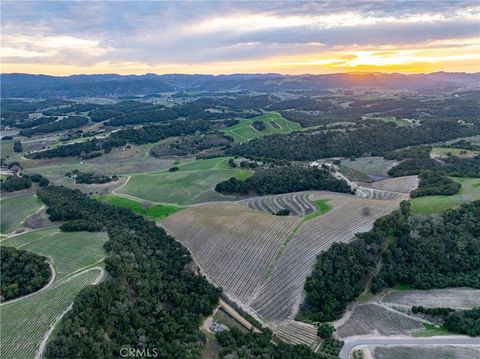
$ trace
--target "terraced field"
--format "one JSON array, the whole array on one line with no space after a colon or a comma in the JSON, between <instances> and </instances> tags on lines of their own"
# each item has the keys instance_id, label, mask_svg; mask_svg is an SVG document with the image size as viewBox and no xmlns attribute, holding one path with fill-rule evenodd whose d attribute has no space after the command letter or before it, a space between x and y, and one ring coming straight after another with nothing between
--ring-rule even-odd
<instances>
[{"instance_id":1,"label":"terraced field","mask_svg":"<svg viewBox=\"0 0 480 359\"><path fill-rule=\"evenodd\" d=\"M232 137L234 141L239 143L251 140L252 139L261 137L277 133L287 133L301 129L301 124L287 120L277 113L268 113L263 115L248 119L240 119L240 122L236 125L225 128L222 132L226 135ZM251 126L254 121L262 121L265 125L265 130L260 131Z\"/></svg>"},{"instance_id":2,"label":"terraced field","mask_svg":"<svg viewBox=\"0 0 480 359\"><path fill-rule=\"evenodd\" d=\"M0 213L1 221L0 233L9 233L22 226L24 220L39 210L42 206L42 204L33 193L28 193L26 194L19 195L12 197L5 197L0 200L1 209Z\"/></svg>"},{"instance_id":3,"label":"terraced field","mask_svg":"<svg viewBox=\"0 0 480 359\"><path fill-rule=\"evenodd\" d=\"M327 249L333 242L347 242L354 238L355 233L370 230L375 219L391 212L406 195L399 195L392 199L377 200L342 194L327 192L311 192L311 201L328 200L332 207L329 212L306 221L294 216L281 217L268 214L242 206L243 202L227 202L194 206L172 215L161 222L163 227L188 247L203 273L215 284L222 287L227 295L244 309L270 327L280 335L294 343L300 341L312 346L314 328L295 323L293 319L304 296L303 288L306 277L310 274L319 253ZM245 202L268 213L262 202L250 199ZM297 195L292 194L291 198L304 199L304 192ZM301 325L302 331L290 328ZM369 207L369 214L365 214L364 207Z\"/></svg>"},{"instance_id":4,"label":"terraced field","mask_svg":"<svg viewBox=\"0 0 480 359\"><path fill-rule=\"evenodd\" d=\"M51 285L40 291L28 296L0 304L0 315L2 319L2 339L0 347L0 357L12 359L33 359L45 336L49 334L57 321L68 309L78 292L86 286L98 282L103 276L102 261L104 257L103 246L108 236L104 233L73 232L69 233L59 232L58 227L41 230L33 231L3 239L1 244L27 250L37 254L46 256L53 265L56 274L55 279Z\"/></svg>"},{"instance_id":5,"label":"terraced field","mask_svg":"<svg viewBox=\"0 0 480 359\"><path fill-rule=\"evenodd\" d=\"M342 338L354 336L367 335L373 334L386 336L397 335L406 335L413 332L425 330L421 322L399 312L385 308L379 305L370 303L357 306L346 322L338 327L336 333Z\"/></svg>"},{"instance_id":6,"label":"terraced field","mask_svg":"<svg viewBox=\"0 0 480 359\"><path fill-rule=\"evenodd\" d=\"M250 198L243 201L246 207L256 210L273 214L284 209L288 209L292 215L300 216L304 216L314 212L317 208L308 200L309 192L297 192L295 193L291 193L258 197Z\"/></svg>"},{"instance_id":7,"label":"terraced field","mask_svg":"<svg viewBox=\"0 0 480 359\"><path fill-rule=\"evenodd\" d=\"M390 305L411 307L412 306L437 307L445 307L459 309L467 309L475 307L480 307L480 290L468 288L450 288L446 289L419 290L397 291L393 291L383 295L378 299L384 303Z\"/></svg>"}]
</instances>

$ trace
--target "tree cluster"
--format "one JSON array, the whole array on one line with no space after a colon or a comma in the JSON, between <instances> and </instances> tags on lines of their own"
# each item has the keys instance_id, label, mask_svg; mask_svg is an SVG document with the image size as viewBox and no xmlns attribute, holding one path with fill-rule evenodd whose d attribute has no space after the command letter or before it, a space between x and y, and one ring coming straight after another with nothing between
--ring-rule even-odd
<instances>
[{"instance_id":1,"label":"tree cluster","mask_svg":"<svg viewBox=\"0 0 480 359\"><path fill-rule=\"evenodd\" d=\"M71 129L80 127L88 123L90 121L86 117L78 116L70 116L63 119L53 122L43 124L33 128L21 130L19 133L22 136L30 137L36 135Z\"/></svg>"},{"instance_id":2,"label":"tree cluster","mask_svg":"<svg viewBox=\"0 0 480 359\"><path fill-rule=\"evenodd\" d=\"M310 167L291 166L289 167L280 167L265 169L259 169L250 177L245 180L239 180L233 177L228 180L218 183L215 187L215 191L227 194L238 194L242 195L255 193L259 195L272 194L276 194L309 190L327 190L337 192L350 193L352 188L343 180L339 180L332 176L328 170Z\"/></svg>"},{"instance_id":3,"label":"tree cluster","mask_svg":"<svg viewBox=\"0 0 480 359\"><path fill-rule=\"evenodd\" d=\"M0 301L4 301L12 299L32 293L44 287L48 282L51 275L50 269L45 257L11 247L2 246L0 252L1 284Z\"/></svg>"},{"instance_id":4,"label":"tree cluster","mask_svg":"<svg viewBox=\"0 0 480 359\"><path fill-rule=\"evenodd\" d=\"M65 177L73 178L76 184L102 184L118 180L118 176L111 176L96 174L92 172L82 172L78 170L74 170L71 172L66 172Z\"/></svg>"},{"instance_id":5,"label":"tree cluster","mask_svg":"<svg viewBox=\"0 0 480 359\"><path fill-rule=\"evenodd\" d=\"M119 351L122 347L146 348L151 347L160 348L158 356L162 358L192 358L200 356L204 338L198 328L203 317L210 315L217 303L220 291L207 282L202 276L196 276L185 269L192 260L187 250L153 222L149 221L127 209L92 200L79 191L60 187L50 186L39 191L37 196L48 205L47 212L52 220L73 221L80 229L84 229L80 220L108 230L109 239L105 246L107 257L105 261L109 277L101 284L83 289L75 299L72 309L62 320L54 338L48 343L45 354L46 358L112 358L120 356Z\"/></svg>"},{"instance_id":6,"label":"tree cluster","mask_svg":"<svg viewBox=\"0 0 480 359\"><path fill-rule=\"evenodd\" d=\"M437 172L431 171L422 171L419 176L420 180L418 188L412 191L409 195L413 198L425 196L436 195L452 195L457 193L461 187L459 183Z\"/></svg>"}]
</instances>

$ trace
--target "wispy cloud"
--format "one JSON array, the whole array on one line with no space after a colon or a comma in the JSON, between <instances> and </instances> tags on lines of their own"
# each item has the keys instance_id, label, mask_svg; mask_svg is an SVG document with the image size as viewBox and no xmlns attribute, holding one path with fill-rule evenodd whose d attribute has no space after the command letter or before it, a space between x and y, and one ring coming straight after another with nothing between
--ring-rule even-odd
<instances>
[{"instance_id":1,"label":"wispy cloud","mask_svg":"<svg viewBox=\"0 0 480 359\"><path fill-rule=\"evenodd\" d=\"M59 1L2 1L1 43L2 71L55 72L65 74L73 72L197 72L226 73L232 72L275 71L294 73L344 71L378 69L401 71L456 70L479 71L480 17L480 4L476 1L358 1L285 2L235 2L85 1L81 2Z\"/></svg>"}]
</instances>

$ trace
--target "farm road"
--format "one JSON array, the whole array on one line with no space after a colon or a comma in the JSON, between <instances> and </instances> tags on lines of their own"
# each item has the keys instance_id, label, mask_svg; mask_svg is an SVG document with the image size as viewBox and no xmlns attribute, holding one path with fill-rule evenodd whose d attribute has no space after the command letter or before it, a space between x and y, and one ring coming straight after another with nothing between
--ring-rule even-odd
<instances>
[{"instance_id":1,"label":"farm road","mask_svg":"<svg viewBox=\"0 0 480 359\"><path fill-rule=\"evenodd\" d=\"M352 350L360 346L433 346L444 346L448 345L461 346L480 346L480 338L475 338L464 336L444 336L440 337L420 338L399 338L379 337L375 338L369 337L361 338L350 340L346 340L345 343L340 352L340 359L348 359Z\"/></svg>"}]
</instances>

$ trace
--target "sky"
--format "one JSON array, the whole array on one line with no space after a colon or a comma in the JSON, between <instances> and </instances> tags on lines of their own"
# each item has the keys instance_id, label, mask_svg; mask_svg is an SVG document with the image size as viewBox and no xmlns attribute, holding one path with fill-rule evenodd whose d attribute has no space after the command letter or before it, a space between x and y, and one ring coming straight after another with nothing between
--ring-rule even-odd
<instances>
[{"instance_id":1,"label":"sky","mask_svg":"<svg viewBox=\"0 0 480 359\"><path fill-rule=\"evenodd\" d=\"M1 73L19 72L58 75L105 73L133 74L156 73L197 73L210 74L255 73L313 74L370 71L379 72L424 73L437 71L480 72L480 1L442 0L427 1L411 0L368 1L364 0L307 2L251 1L173 1L42 1L1 1Z\"/></svg>"}]
</instances>

